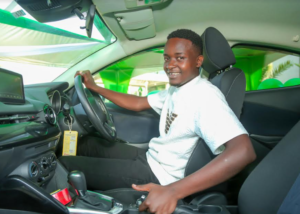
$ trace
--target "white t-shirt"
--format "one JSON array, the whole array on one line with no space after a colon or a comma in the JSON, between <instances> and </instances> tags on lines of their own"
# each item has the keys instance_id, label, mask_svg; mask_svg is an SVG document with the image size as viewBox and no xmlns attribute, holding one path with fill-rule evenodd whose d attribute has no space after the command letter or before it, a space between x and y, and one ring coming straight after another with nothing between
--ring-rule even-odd
<instances>
[{"instance_id":1,"label":"white t-shirt","mask_svg":"<svg viewBox=\"0 0 300 214\"><path fill-rule=\"evenodd\" d=\"M222 92L208 81L199 77L197 77L180 87L176 87L172 86L167 90L148 96L148 101L150 105L160 116L159 131L161 136L151 139L149 145L149 149L147 153L147 160L152 170L162 185L166 185L184 178L184 171L189 158L194 149L199 138L204 140L214 154L219 154L226 148L223 144L233 138L242 134L247 134L247 132L237 118L228 105Z\"/></svg>"}]
</instances>

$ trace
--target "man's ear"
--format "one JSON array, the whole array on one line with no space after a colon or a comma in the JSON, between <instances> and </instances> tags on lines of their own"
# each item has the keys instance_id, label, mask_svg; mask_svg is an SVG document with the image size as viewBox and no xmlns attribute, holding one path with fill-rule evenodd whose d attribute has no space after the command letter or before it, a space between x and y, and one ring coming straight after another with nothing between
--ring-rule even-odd
<instances>
[{"instance_id":1,"label":"man's ear","mask_svg":"<svg viewBox=\"0 0 300 214\"><path fill-rule=\"evenodd\" d=\"M200 68L202 64L204 59L203 55L199 55L197 58L196 67L199 68Z\"/></svg>"}]
</instances>

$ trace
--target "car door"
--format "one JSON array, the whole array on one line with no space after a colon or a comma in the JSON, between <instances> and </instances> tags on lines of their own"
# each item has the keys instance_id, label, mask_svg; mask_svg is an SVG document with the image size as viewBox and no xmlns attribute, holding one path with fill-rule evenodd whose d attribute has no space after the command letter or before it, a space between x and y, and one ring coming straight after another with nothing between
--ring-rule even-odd
<instances>
[{"instance_id":1,"label":"car door","mask_svg":"<svg viewBox=\"0 0 300 214\"><path fill-rule=\"evenodd\" d=\"M237 62L235 66L240 68L245 72L247 85L245 99L241 116L241 121L249 133L251 138L259 142L268 148L272 149L300 119L300 57L296 54L285 51L267 48L246 46L237 46L233 48Z\"/></svg>"}]
</instances>

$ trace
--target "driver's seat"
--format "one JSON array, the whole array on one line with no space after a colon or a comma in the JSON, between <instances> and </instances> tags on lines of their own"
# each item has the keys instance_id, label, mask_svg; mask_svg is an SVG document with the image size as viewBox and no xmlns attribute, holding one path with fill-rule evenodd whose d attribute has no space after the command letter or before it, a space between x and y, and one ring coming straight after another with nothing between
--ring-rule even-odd
<instances>
[{"instance_id":1,"label":"driver's seat","mask_svg":"<svg viewBox=\"0 0 300 214\"><path fill-rule=\"evenodd\" d=\"M240 69L232 67L236 62L233 52L224 36L216 29L212 27L208 27L201 36L203 41L203 50L204 60L202 67L209 75L208 80L214 85L219 88L224 95L228 104L237 117L240 118L245 95L246 81L244 72ZM194 150L186 167L185 177L201 168L209 162L215 157L202 139L199 139L196 147ZM223 204L223 205L227 204L226 198L222 193L226 194L227 188L227 182L223 183L197 194L197 203Z\"/></svg>"},{"instance_id":2,"label":"driver's seat","mask_svg":"<svg viewBox=\"0 0 300 214\"><path fill-rule=\"evenodd\" d=\"M232 67L236 61L230 46L224 36L216 29L212 27L208 27L201 36L203 40L203 49L204 61L202 66L205 71L209 73L209 80L222 91L229 105L238 118L240 117L245 94L246 83L245 76L242 70ZM201 168L208 163L215 157L202 139L199 140L189 160L185 170L185 176L189 175ZM226 194L227 186L226 182L213 187L192 196L197 198L198 203L221 204L225 205L227 202L226 198L222 193ZM132 189L118 189L101 192L118 199L123 202L131 203L145 193L140 193Z\"/></svg>"}]
</instances>

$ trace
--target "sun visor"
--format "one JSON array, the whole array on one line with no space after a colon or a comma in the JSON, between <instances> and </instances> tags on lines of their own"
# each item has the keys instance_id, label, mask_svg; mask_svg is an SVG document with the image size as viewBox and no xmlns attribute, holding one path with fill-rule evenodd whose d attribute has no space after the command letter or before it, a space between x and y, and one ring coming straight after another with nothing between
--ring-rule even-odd
<instances>
[{"instance_id":1,"label":"sun visor","mask_svg":"<svg viewBox=\"0 0 300 214\"><path fill-rule=\"evenodd\" d=\"M135 11L116 13L114 14L121 27L125 33L128 38L132 40L139 40L151 38L156 36L156 32L154 23L154 19L152 11L152 9L145 9L141 10Z\"/></svg>"}]
</instances>

